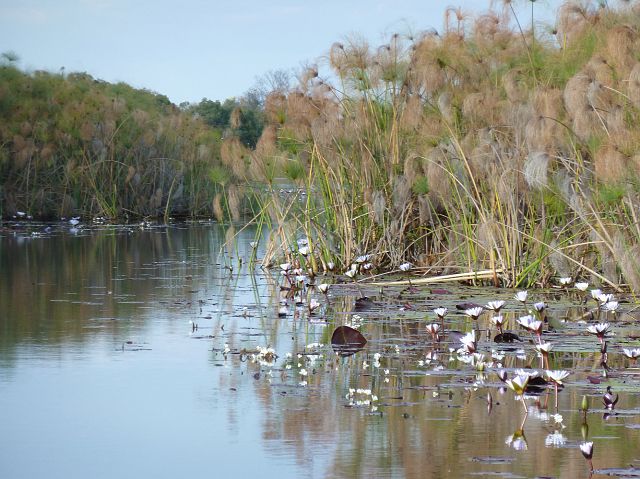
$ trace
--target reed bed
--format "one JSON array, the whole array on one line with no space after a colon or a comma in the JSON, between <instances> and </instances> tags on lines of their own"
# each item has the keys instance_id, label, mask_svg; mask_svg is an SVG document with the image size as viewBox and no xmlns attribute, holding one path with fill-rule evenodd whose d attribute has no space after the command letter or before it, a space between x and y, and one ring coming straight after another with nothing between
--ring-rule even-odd
<instances>
[{"instance_id":1,"label":"reed bed","mask_svg":"<svg viewBox=\"0 0 640 479\"><path fill-rule=\"evenodd\" d=\"M516 19L508 1L502 9L472 18L450 9L442 32L428 31L415 36L393 35L385 45L374 48L356 37L332 45L323 63L332 73L325 78L314 65L301 73L298 86L288 93L275 92L265 100L266 127L254 151L245 179L267 186L260 195L259 218L273 229L266 264L287 258L317 272L332 264L345 269L361 254L372 254L378 268L390 269L407 260L422 270L441 274L500 269L499 281L506 286L546 285L560 277L579 278L610 286L640 289L638 204L639 198L640 132L637 128L640 110L640 10L633 4L614 7L569 3L560 7L555 25L547 28L533 24L529 30ZM301 256L296 241L304 236L313 254Z\"/></svg>"},{"instance_id":2,"label":"reed bed","mask_svg":"<svg viewBox=\"0 0 640 479\"><path fill-rule=\"evenodd\" d=\"M222 159L222 130L209 128L202 120L170 103L165 96L145 90L137 90L123 83L111 84L95 79L84 73L21 72L13 63L0 64L0 217L14 215L19 211L37 218L54 218L75 215L123 220L141 217L167 217L171 215L210 216L217 212L220 216L237 216L239 187L234 185L234 174Z\"/></svg>"}]
</instances>

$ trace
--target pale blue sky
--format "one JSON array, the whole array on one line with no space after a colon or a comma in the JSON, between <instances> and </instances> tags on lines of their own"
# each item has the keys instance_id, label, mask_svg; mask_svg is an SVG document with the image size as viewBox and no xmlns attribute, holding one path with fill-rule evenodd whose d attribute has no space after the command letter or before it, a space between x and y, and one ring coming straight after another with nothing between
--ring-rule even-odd
<instances>
[{"instance_id":1,"label":"pale blue sky","mask_svg":"<svg viewBox=\"0 0 640 479\"><path fill-rule=\"evenodd\" d=\"M306 1L300 0L211 0L155 1L103 0L0 0L0 52L13 51L19 55L21 68L57 71L64 65L66 71L84 71L107 82L124 81L136 87L144 87L167 95L173 102L198 101L203 98L220 99L241 95L253 85L256 77L270 70L297 68L304 63L312 63L327 52L332 43L352 33L361 34L375 46L382 44L393 34L442 27L444 10L449 6L459 6L470 11L485 11L491 0L397 0L393 1L333 0ZM530 22L529 1L520 0L521 21ZM534 4L542 18L558 0Z\"/></svg>"}]
</instances>

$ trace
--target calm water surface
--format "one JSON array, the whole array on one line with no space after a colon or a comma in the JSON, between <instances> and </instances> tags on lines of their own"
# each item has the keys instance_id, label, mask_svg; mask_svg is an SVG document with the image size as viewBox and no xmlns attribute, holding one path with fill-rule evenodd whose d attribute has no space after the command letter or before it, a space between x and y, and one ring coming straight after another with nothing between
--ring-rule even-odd
<instances>
[{"instance_id":1,"label":"calm water surface","mask_svg":"<svg viewBox=\"0 0 640 479\"><path fill-rule=\"evenodd\" d=\"M453 309L461 301L507 300L504 314L513 320L526 312L509 290L449 288L444 292L421 286L417 292L335 285L327 298L314 291L307 293L323 304L316 314L290 305L287 317L278 317L280 275L249 266L255 232L246 228L233 240L233 230L209 223L164 227L103 227L72 232L64 225L51 229L6 228L0 236L0 478L148 477L368 477L588 477L588 467L577 446L585 439L595 442L594 477L640 475L640 370L621 355L621 348L640 345L632 303L623 303L618 318L587 315L594 304L582 304L583 295L568 291L530 292L535 298L549 302L549 320L555 331L543 336L555 345L550 357L551 368L571 369L556 412L552 387L526 399L528 414L510 391L506 391L494 372L500 368L541 367L530 337L519 330L523 343L499 345L487 340L488 312L475 323ZM445 323L447 329L482 331L479 349L487 363L484 373L449 349L461 346L453 337L435 345L424 327L440 304L452 310ZM345 324L356 325L369 341L365 349L347 358L336 357L329 344L334 327ZM605 378L597 338L586 334L586 323L606 319L613 323ZM608 384L621 396L613 415L605 418L601 398ZM271 362L252 355L258 346L272 346L279 357ZM363 293L375 300L371 306L355 312L355 298ZM589 397L590 409L585 422L579 409L583 394ZM488 408L487 393L491 393L493 408Z\"/></svg>"}]
</instances>

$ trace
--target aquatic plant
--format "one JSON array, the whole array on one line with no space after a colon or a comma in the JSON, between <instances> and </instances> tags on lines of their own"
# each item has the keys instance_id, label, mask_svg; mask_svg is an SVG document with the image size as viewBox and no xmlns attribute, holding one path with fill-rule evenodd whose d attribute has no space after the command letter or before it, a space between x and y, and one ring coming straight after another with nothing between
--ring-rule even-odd
<instances>
[{"instance_id":1,"label":"aquatic plant","mask_svg":"<svg viewBox=\"0 0 640 479\"><path fill-rule=\"evenodd\" d=\"M511 17L491 11L476 18L451 13L444 29L406 38L397 34L377 50L362 41L339 42L330 47L326 63L332 74L325 76L314 67L300 73L300 83L288 93L276 92L265 100L267 127L251 160L260 171L270 164L296 165L296 175L280 170L297 189L292 195L279 195L277 187L268 187L262 199L263 213L273 219L277 228L298 228L319 244L321 262L334 261L347 267L362 250L376 255L376 265L388 271L407 260L426 273L491 270L492 283L524 287L557 279L566 288L574 277L588 277L616 290L623 281L633 288L640 288L640 263L635 253L640 237L634 216L640 202L636 185L639 136L631 126L638 117L640 68L633 52L640 42L637 32L638 20L630 8L580 8L580 15L569 5L558 9L558 27L552 35L538 28L527 31Z\"/></svg>"}]
</instances>

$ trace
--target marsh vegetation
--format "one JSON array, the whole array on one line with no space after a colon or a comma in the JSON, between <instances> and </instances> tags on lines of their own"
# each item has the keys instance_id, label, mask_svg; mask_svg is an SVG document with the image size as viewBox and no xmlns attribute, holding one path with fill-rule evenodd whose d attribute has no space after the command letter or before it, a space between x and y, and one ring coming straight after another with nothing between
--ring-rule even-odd
<instances>
[{"instance_id":1,"label":"marsh vegetation","mask_svg":"<svg viewBox=\"0 0 640 479\"><path fill-rule=\"evenodd\" d=\"M331 46L327 59L332 74L323 77L315 66L303 72L294 91L270 95L265 102L266 127L253 154L248 180L274 186L262 199L261 217L275 228L275 251L287 254L295 234L302 230L317 248L312 266L321 270L323 263L336 262L345 271L358 255L375 253L377 262L393 269L407 259L424 274L495 269L500 284L515 286L549 285L551 278L583 276L611 286L626 285L639 289L638 169L640 138L637 127L640 103L639 19L635 6L607 7L566 2L559 10L555 26L522 26L506 1L503 9L471 18L458 9L448 9L443 30L391 36L388 43L374 48L356 36ZM280 172L299 187L284 194L275 182Z\"/></svg>"}]
</instances>

